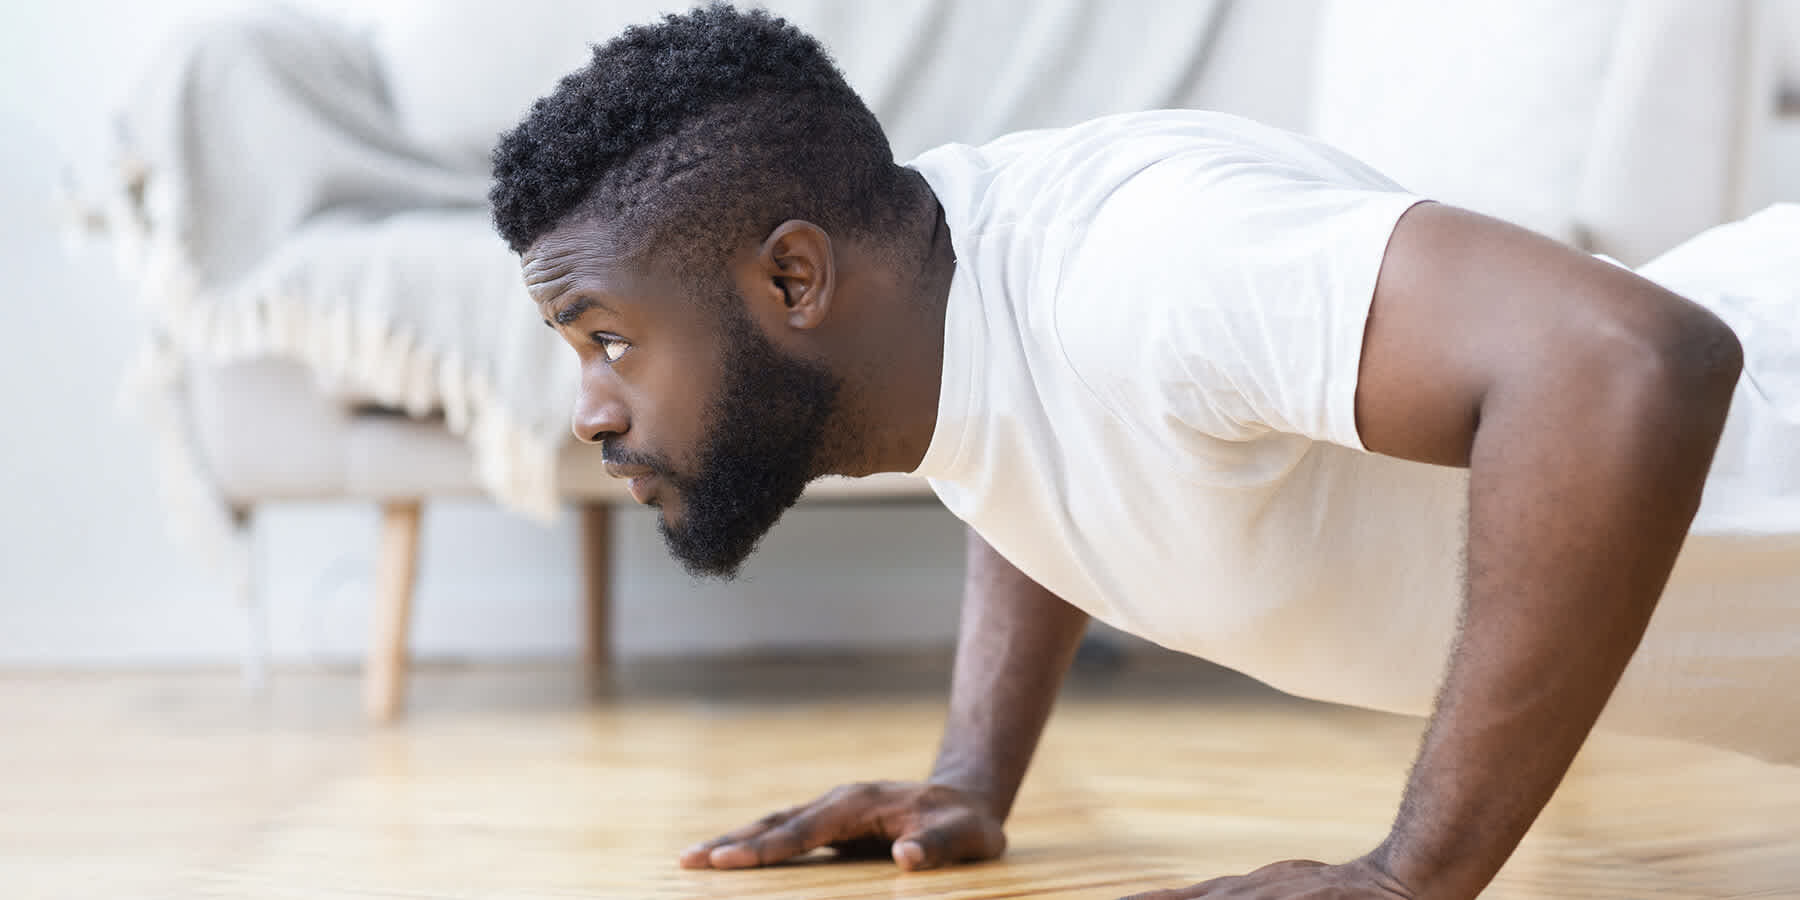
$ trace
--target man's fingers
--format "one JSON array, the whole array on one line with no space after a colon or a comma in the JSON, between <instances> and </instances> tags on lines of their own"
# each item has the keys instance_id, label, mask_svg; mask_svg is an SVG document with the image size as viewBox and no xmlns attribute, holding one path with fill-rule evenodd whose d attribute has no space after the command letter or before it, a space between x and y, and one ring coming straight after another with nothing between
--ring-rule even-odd
<instances>
[{"instance_id":1,"label":"man's fingers","mask_svg":"<svg viewBox=\"0 0 1800 900\"><path fill-rule=\"evenodd\" d=\"M1005 849L1004 833L997 824L960 811L955 816L903 835L894 841L892 852L893 860L901 869L910 871L949 865L959 862L989 859L999 856Z\"/></svg>"},{"instance_id":2,"label":"man's fingers","mask_svg":"<svg viewBox=\"0 0 1800 900\"><path fill-rule=\"evenodd\" d=\"M739 869L768 865L797 857L824 846L835 846L846 852L878 848L887 851L901 869L914 870L992 858L1004 853L1006 840L999 822L954 790L929 785L880 782L841 786L808 805L770 814L752 825L684 850L680 863L687 868ZM887 840L897 834L899 838L888 845Z\"/></svg>"},{"instance_id":3,"label":"man's fingers","mask_svg":"<svg viewBox=\"0 0 1800 900\"><path fill-rule=\"evenodd\" d=\"M807 805L799 805L771 813L748 825L707 841L696 844L682 851L679 864L685 868L709 868L711 852L722 846L738 843L758 836L789 821L805 809Z\"/></svg>"},{"instance_id":4,"label":"man's fingers","mask_svg":"<svg viewBox=\"0 0 1800 900\"><path fill-rule=\"evenodd\" d=\"M843 838L855 836L842 833L840 810L829 807L815 807L804 811L756 836L718 846L711 851L708 861L712 868L731 869L768 865L795 857Z\"/></svg>"},{"instance_id":5,"label":"man's fingers","mask_svg":"<svg viewBox=\"0 0 1800 900\"><path fill-rule=\"evenodd\" d=\"M940 864L924 848L929 844L935 846L938 842L931 831L901 838L892 843L891 852L893 860L901 869L909 871L933 867Z\"/></svg>"},{"instance_id":6,"label":"man's fingers","mask_svg":"<svg viewBox=\"0 0 1800 900\"><path fill-rule=\"evenodd\" d=\"M1237 882L1238 876L1215 877L1216 878L1185 888L1158 890L1131 895L1120 900L1191 900L1204 897Z\"/></svg>"}]
</instances>

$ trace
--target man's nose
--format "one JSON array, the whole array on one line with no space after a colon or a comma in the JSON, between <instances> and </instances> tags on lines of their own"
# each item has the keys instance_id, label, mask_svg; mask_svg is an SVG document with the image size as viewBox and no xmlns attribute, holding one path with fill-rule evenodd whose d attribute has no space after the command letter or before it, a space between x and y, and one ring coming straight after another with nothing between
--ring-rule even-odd
<instances>
[{"instance_id":1,"label":"man's nose","mask_svg":"<svg viewBox=\"0 0 1800 900\"><path fill-rule=\"evenodd\" d=\"M610 437L624 434L630 427L629 417L623 403L609 392L595 390L584 387L579 396L572 419L572 429L576 437L584 443L598 444Z\"/></svg>"}]
</instances>

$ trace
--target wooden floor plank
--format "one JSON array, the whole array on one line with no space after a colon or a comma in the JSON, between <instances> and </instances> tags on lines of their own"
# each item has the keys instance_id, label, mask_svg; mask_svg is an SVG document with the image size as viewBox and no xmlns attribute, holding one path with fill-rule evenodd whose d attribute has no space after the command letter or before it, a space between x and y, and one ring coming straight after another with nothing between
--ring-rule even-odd
<instances>
[{"instance_id":1,"label":"wooden floor plank","mask_svg":"<svg viewBox=\"0 0 1800 900\"><path fill-rule=\"evenodd\" d=\"M1339 858L1360 853L1383 835L1419 732L1419 721L1300 702L1199 668L1078 675L1058 712L1008 830L1013 848L1002 861L935 872L901 873L886 862L810 861L756 872L684 872L673 863L680 848L847 780L915 776L927 767L943 719L941 664L851 662L627 668L606 697L592 697L580 667L426 670L417 680L412 713L395 728L370 728L360 720L353 674L281 673L262 699L242 697L231 674L16 675L0 678L0 881L7 897L332 898L759 898L793 900L1040 898L1099 900L1250 868L1284 856ZM1688 746L1606 737L1591 746L1488 898L1800 897L1800 772Z\"/></svg>"}]
</instances>

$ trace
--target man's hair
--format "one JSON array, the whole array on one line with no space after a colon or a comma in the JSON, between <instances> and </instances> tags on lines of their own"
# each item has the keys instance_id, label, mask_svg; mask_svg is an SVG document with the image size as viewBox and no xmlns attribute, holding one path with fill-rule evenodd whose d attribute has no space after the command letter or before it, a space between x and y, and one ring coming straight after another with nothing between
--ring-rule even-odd
<instances>
[{"instance_id":1,"label":"man's hair","mask_svg":"<svg viewBox=\"0 0 1800 900\"><path fill-rule=\"evenodd\" d=\"M762 238L783 220L806 219L831 232L876 236L896 226L907 192L882 128L815 39L769 13L714 4L632 28L595 49L587 67L563 78L551 94L536 101L522 123L501 137L492 157L495 181L490 194L497 230L518 254L573 215L603 219L629 255L672 251L678 271L700 275L716 271L732 248Z\"/></svg>"}]
</instances>

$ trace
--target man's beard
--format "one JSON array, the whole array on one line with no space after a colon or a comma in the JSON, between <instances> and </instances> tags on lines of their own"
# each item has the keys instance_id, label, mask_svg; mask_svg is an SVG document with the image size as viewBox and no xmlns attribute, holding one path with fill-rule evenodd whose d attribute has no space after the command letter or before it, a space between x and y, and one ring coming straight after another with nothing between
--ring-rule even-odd
<instances>
[{"instance_id":1,"label":"man's beard","mask_svg":"<svg viewBox=\"0 0 1800 900\"><path fill-rule=\"evenodd\" d=\"M820 364L785 355L766 338L742 309L742 301L734 296L725 302L720 324L724 330L721 389L707 405L707 429L702 438L694 474L677 474L667 458L607 457L612 462L647 465L681 498L682 516L673 526L664 514L658 527L671 553L691 575L733 578L764 536L800 498L808 482L823 473L828 429L837 411L843 382Z\"/></svg>"}]
</instances>

